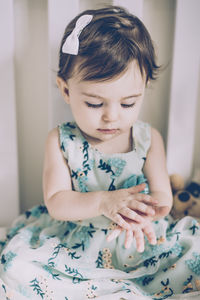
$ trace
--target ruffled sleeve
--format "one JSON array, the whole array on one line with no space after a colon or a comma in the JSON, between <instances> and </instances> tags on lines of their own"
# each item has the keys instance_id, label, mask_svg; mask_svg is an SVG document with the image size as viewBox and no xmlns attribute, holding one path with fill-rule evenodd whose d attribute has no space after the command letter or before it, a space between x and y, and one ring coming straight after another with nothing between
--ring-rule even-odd
<instances>
[{"instance_id":1,"label":"ruffled sleeve","mask_svg":"<svg viewBox=\"0 0 200 300\"><path fill-rule=\"evenodd\" d=\"M151 126L147 123L141 121L137 121L134 125L132 135L133 133L133 138L135 149L139 157L144 159L145 158L146 158L148 150L149 150L151 143Z\"/></svg>"},{"instance_id":2,"label":"ruffled sleeve","mask_svg":"<svg viewBox=\"0 0 200 300\"><path fill-rule=\"evenodd\" d=\"M75 139L76 135L76 127L75 123L71 122L66 122L68 123L64 123L58 126L59 134L60 143L60 147L64 157L68 160L69 153L69 146L74 139Z\"/></svg>"}]
</instances>

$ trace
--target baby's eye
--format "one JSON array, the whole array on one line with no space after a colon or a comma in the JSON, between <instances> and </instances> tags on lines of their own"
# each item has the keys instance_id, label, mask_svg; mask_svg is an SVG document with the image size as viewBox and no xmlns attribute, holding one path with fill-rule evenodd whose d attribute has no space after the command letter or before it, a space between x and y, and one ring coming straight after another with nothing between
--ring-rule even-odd
<instances>
[{"instance_id":1,"label":"baby's eye","mask_svg":"<svg viewBox=\"0 0 200 300\"><path fill-rule=\"evenodd\" d=\"M98 108L102 106L103 104L104 103L94 104L87 102L85 102L88 107L94 108Z\"/></svg>"},{"instance_id":2,"label":"baby's eye","mask_svg":"<svg viewBox=\"0 0 200 300\"><path fill-rule=\"evenodd\" d=\"M123 104L122 102L121 106L125 108L129 108L134 106L135 105L135 101L134 103L128 104Z\"/></svg>"}]
</instances>

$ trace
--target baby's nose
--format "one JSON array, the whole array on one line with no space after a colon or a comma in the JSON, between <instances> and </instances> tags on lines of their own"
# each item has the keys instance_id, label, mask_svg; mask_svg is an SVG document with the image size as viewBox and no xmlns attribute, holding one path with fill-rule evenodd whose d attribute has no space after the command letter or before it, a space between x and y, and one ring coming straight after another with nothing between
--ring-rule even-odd
<instances>
[{"instance_id":1,"label":"baby's nose","mask_svg":"<svg viewBox=\"0 0 200 300\"><path fill-rule=\"evenodd\" d=\"M109 107L106 107L103 112L103 116L102 116L104 121L109 122L113 122L117 120L118 120L119 115L119 111L118 111L117 107L113 106Z\"/></svg>"}]
</instances>

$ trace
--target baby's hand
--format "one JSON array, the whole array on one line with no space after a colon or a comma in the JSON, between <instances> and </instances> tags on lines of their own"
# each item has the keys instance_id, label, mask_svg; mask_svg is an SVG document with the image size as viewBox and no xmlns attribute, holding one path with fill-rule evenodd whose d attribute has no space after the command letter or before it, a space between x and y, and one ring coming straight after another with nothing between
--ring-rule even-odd
<instances>
[{"instance_id":1,"label":"baby's hand","mask_svg":"<svg viewBox=\"0 0 200 300\"><path fill-rule=\"evenodd\" d=\"M164 217L169 214L170 210L170 207L168 206L156 206L154 207L155 213L155 214L153 218L155 220L157 220Z\"/></svg>"},{"instance_id":2,"label":"baby's hand","mask_svg":"<svg viewBox=\"0 0 200 300\"><path fill-rule=\"evenodd\" d=\"M131 224L125 220L126 218L136 222L136 223L140 223L144 221L143 216L147 216L151 217L154 216L155 212L153 208L158 202L149 195L141 193L139 192L143 191L146 185L145 184L141 184L127 189L123 189L112 191L106 191L101 194L100 213L104 215L110 219L121 227L127 230L131 230Z\"/></svg>"},{"instance_id":3,"label":"baby's hand","mask_svg":"<svg viewBox=\"0 0 200 300\"><path fill-rule=\"evenodd\" d=\"M129 220L125 220L130 224L131 228L132 229L126 230L125 243L125 248L129 249L133 241L133 238L135 238L136 244L136 248L138 252L143 252L145 243L144 238L145 234L150 244L155 245L157 242L156 237L151 220L147 218L145 218L144 222L140 224L134 222ZM107 241L110 241L117 237L122 233L123 229L119 226L111 232L107 237Z\"/></svg>"}]
</instances>

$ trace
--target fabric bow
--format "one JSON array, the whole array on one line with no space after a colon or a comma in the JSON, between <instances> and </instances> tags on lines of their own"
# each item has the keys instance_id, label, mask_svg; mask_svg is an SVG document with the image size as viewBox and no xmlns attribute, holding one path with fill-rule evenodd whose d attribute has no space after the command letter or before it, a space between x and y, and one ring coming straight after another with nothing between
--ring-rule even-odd
<instances>
[{"instance_id":1,"label":"fabric bow","mask_svg":"<svg viewBox=\"0 0 200 300\"><path fill-rule=\"evenodd\" d=\"M77 55L79 50L79 37L82 31L91 21L93 17L92 15L82 15L77 21L75 27L71 33L66 39L62 47L62 52L66 54L68 54Z\"/></svg>"}]
</instances>

